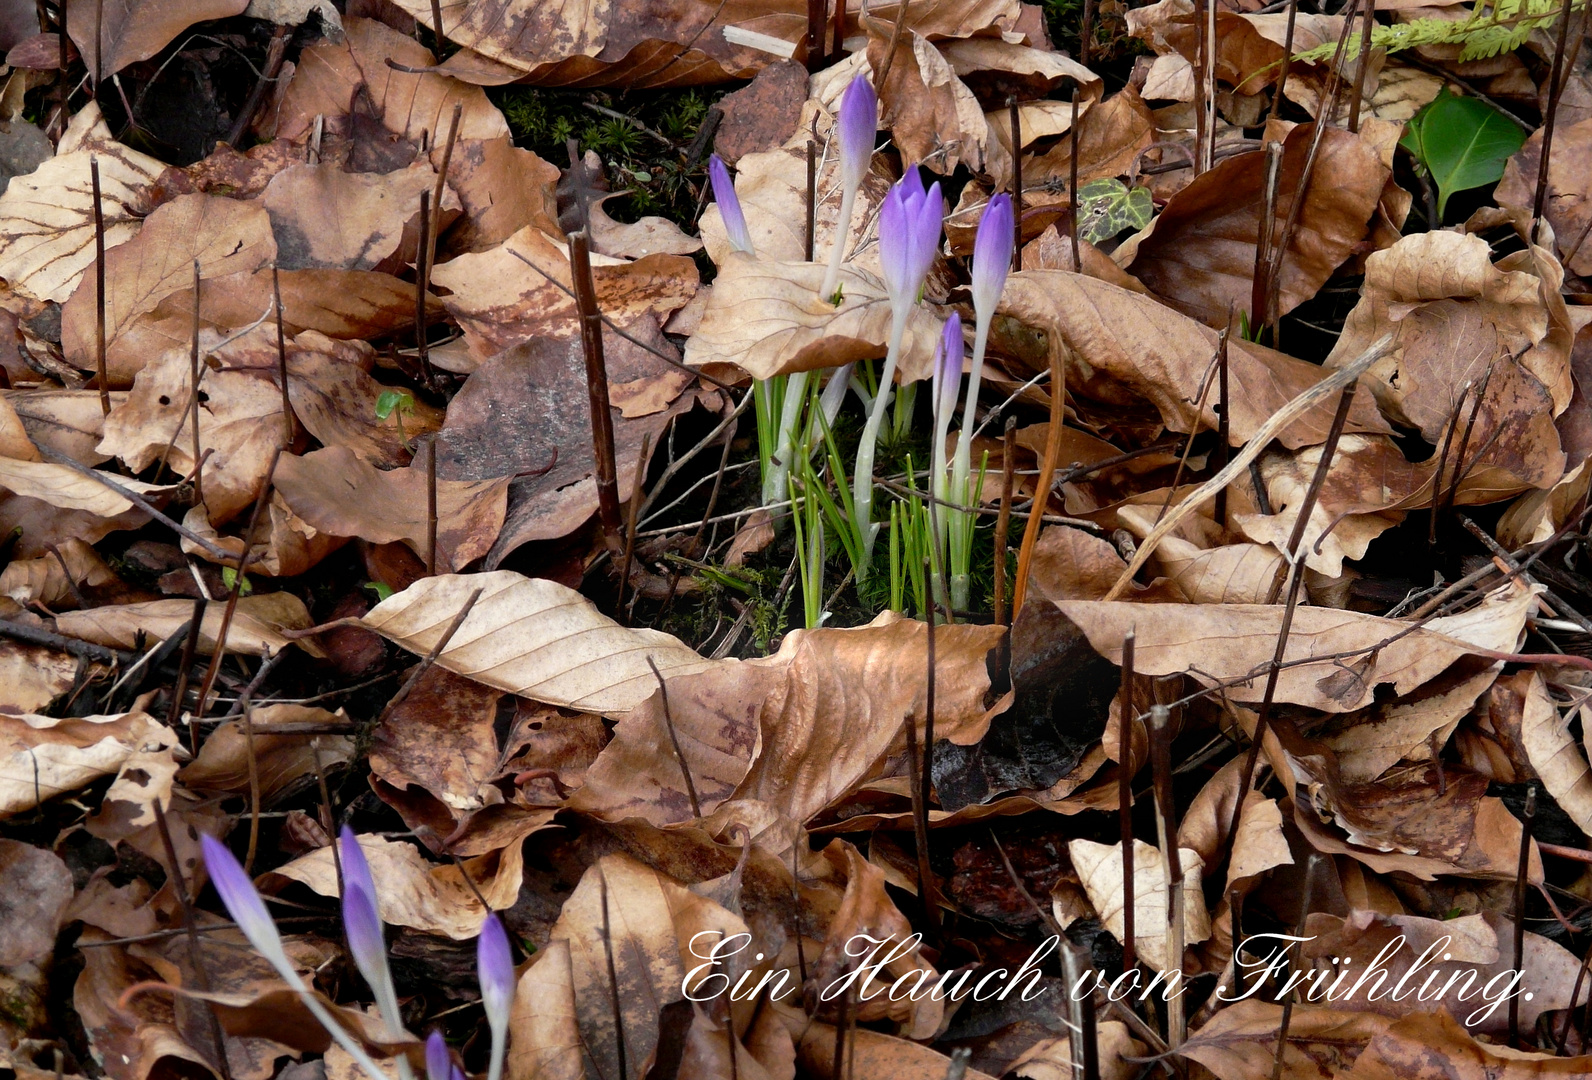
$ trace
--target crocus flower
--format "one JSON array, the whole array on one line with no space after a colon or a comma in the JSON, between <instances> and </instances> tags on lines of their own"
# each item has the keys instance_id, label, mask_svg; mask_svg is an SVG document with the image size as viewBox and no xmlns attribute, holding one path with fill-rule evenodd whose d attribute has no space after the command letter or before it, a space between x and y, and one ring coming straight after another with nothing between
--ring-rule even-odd
<instances>
[{"instance_id":1,"label":"crocus flower","mask_svg":"<svg viewBox=\"0 0 1592 1080\"><path fill-rule=\"evenodd\" d=\"M854 476L853 509L863 553L862 565L857 569L859 581L865 578L876 530L871 523L874 454L889 390L894 380L906 323L938 250L943 218L943 202L938 181L925 192L917 168L909 165L902 179L893 186L881 205L878 230L881 265L892 308L892 326L886 359L879 380L879 391L873 403L859 445Z\"/></svg>"},{"instance_id":2,"label":"crocus flower","mask_svg":"<svg viewBox=\"0 0 1592 1080\"><path fill-rule=\"evenodd\" d=\"M330 1014L304 983L286 953L278 931L254 885L227 847L209 834L201 834L201 844L206 868L217 891L232 917L256 951L268 960L288 986L301 995L302 1002L335 1042L374 1080L388 1080L385 1074L364 1050Z\"/></svg>"},{"instance_id":3,"label":"crocus flower","mask_svg":"<svg viewBox=\"0 0 1592 1080\"><path fill-rule=\"evenodd\" d=\"M361 846L350 828L344 824L339 837L339 846L344 883L342 910L346 938L355 964L373 993L389 1037L395 1041L405 1038L403 1022L385 951L384 928L377 909L375 884ZM407 1080L411 1076L406 1059L399 1059L400 1074Z\"/></svg>"},{"instance_id":4,"label":"crocus flower","mask_svg":"<svg viewBox=\"0 0 1592 1080\"><path fill-rule=\"evenodd\" d=\"M753 255L753 247L742 209L726 166L716 153L710 157L708 170L710 180L729 242L734 249Z\"/></svg>"},{"instance_id":5,"label":"crocus flower","mask_svg":"<svg viewBox=\"0 0 1592 1080\"><path fill-rule=\"evenodd\" d=\"M483 925L478 942L478 976L484 1009L492 1037L488 1080L500 1080L509 1021L515 986L513 963L507 936L497 915L489 913Z\"/></svg>"},{"instance_id":6,"label":"crocus flower","mask_svg":"<svg viewBox=\"0 0 1592 1080\"><path fill-rule=\"evenodd\" d=\"M976 319L972 360L962 422L962 434L956 451L950 487L951 499L964 505L971 505L969 486L971 443L986 347L992 321L1009 273L1014 243L1013 205L1010 196L1003 193L992 197L981 214L974 245L971 288ZM952 605L966 607L974 521L970 515L955 513L951 518Z\"/></svg>"},{"instance_id":7,"label":"crocus flower","mask_svg":"<svg viewBox=\"0 0 1592 1080\"><path fill-rule=\"evenodd\" d=\"M836 136L842 185L842 202L825 279L820 292L820 298L829 299L835 296L839 273L854 211L856 195L866 175L871 161L878 124L877 96L865 75L859 73L843 92L836 123Z\"/></svg>"},{"instance_id":8,"label":"crocus flower","mask_svg":"<svg viewBox=\"0 0 1592 1080\"><path fill-rule=\"evenodd\" d=\"M428 1080L450 1080L454 1066L442 1034L434 1029L428 1037L425 1044L425 1060Z\"/></svg>"}]
</instances>

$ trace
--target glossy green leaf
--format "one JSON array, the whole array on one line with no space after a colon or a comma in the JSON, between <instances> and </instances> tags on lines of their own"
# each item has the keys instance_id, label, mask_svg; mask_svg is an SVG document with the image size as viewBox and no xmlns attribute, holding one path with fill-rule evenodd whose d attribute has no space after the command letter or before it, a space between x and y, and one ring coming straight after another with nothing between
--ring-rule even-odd
<instances>
[{"instance_id":1,"label":"glossy green leaf","mask_svg":"<svg viewBox=\"0 0 1592 1080\"><path fill-rule=\"evenodd\" d=\"M1446 202L1453 193L1492 184L1501 178L1506 161L1521 148L1527 135L1498 110L1480 99L1452 95L1446 88L1412 118L1399 144L1411 153L1438 186L1438 216L1446 212Z\"/></svg>"},{"instance_id":2,"label":"glossy green leaf","mask_svg":"<svg viewBox=\"0 0 1592 1080\"><path fill-rule=\"evenodd\" d=\"M1140 229L1147 225L1153 216L1154 208L1150 191L1143 187L1128 188L1121 181L1114 179L1100 179L1082 185L1079 190L1079 234L1082 239L1098 244L1128 229Z\"/></svg>"}]
</instances>

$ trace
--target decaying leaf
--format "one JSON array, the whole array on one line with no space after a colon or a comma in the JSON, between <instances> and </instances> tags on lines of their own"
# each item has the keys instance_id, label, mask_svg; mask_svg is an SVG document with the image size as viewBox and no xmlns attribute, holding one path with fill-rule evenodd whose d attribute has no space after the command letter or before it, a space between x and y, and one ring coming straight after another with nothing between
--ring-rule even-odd
<instances>
[{"instance_id":1,"label":"decaying leaf","mask_svg":"<svg viewBox=\"0 0 1592 1080\"><path fill-rule=\"evenodd\" d=\"M174 745L176 734L146 714L136 711L122 714L63 719L33 714L12 715L0 714L0 814L12 815L32 808L49 799L74 790L96 778L115 774L127 758L148 745Z\"/></svg>"},{"instance_id":2,"label":"decaying leaf","mask_svg":"<svg viewBox=\"0 0 1592 1080\"><path fill-rule=\"evenodd\" d=\"M1155 971L1171 971L1182 962L1168 962L1167 942L1169 920L1167 867L1158 849L1142 841L1134 840L1134 864L1135 946L1137 954ZM1120 938L1124 932L1123 899L1123 859L1120 846L1104 845L1085 840L1073 840L1067 845L1082 884L1105 927ZM1199 883L1202 871L1198 855L1190 849L1178 849L1184 875L1184 941L1189 947L1206 939L1212 930Z\"/></svg>"}]
</instances>

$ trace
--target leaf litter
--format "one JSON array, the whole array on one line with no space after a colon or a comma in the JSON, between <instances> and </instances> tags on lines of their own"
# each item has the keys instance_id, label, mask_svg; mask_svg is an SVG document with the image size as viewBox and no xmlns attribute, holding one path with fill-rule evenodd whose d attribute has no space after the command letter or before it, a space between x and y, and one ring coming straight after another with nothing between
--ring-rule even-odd
<instances>
[{"instance_id":1,"label":"leaf litter","mask_svg":"<svg viewBox=\"0 0 1592 1080\"><path fill-rule=\"evenodd\" d=\"M0 986L0 1060L20 1076L317 1080L409 1076L807 1078L1576 1076L1587 1074L1592 834L1586 502L1592 445L1584 3L1507 42L1469 8L1359 10L967 1L929 5L401 3L83 5L13 5L0 119L37 149L0 193ZM1381 968L1385 978L1511 983L1517 1001L1320 993ZM903 205L945 220L903 285ZM1109 989L1142 974L1188 986L1178 1003ZM265 939L238 889L260 890L278 924ZM1014 977L1043 994L942 992ZM475 952L504 926L507 968ZM982 389L950 423L965 373ZM368 886L375 946L355 918Z\"/></svg>"}]
</instances>

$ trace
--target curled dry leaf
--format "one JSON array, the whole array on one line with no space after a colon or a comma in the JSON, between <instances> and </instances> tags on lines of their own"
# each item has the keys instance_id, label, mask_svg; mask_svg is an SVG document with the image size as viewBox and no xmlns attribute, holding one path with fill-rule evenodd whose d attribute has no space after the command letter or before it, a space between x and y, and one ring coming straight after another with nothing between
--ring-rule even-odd
<instances>
[{"instance_id":1,"label":"curled dry leaf","mask_svg":"<svg viewBox=\"0 0 1592 1080\"><path fill-rule=\"evenodd\" d=\"M343 19L344 37L340 43L322 42L304 50L284 96L275 134L279 138L300 141L309 136L318 114L323 117L326 132L348 136L359 119L370 119L395 136L417 145L424 131L434 143L444 140L455 103L463 105L458 136L460 140L490 140L509 135L507 123L480 88L436 74L410 74L388 67L387 59L407 67L428 68L436 62L432 54L413 39L376 20L355 17ZM423 15L429 23L429 5Z\"/></svg>"},{"instance_id":2,"label":"curled dry leaf","mask_svg":"<svg viewBox=\"0 0 1592 1080\"><path fill-rule=\"evenodd\" d=\"M148 357L125 348L122 335L134 318L156 306L162 299L179 290L191 290L195 261L203 278L250 272L266 264L278 253L269 218L258 203L201 194L183 195L153 211L133 239L106 252L106 361L114 382L126 385ZM96 367L96 324L98 299L95 276L87 274L62 309L62 349L68 361L87 371Z\"/></svg>"},{"instance_id":3,"label":"curled dry leaf","mask_svg":"<svg viewBox=\"0 0 1592 1080\"><path fill-rule=\"evenodd\" d=\"M136 647L141 633L152 639L165 639L192 621L193 603L185 599L171 599L104 607L60 614L55 621L58 633L110 647L130 650ZM241 597L228 631L226 646L230 652L260 655L277 652L291 643L280 631L306 629L312 624L308 611L299 597L287 592L253 594ZM223 617L223 604L210 604L200 628L198 651L205 654L213 653ZM319 648L308 640L292 642L312 655L321 655Z\"/></svg>"},{"instance_id":4,"label":"curled dry leaf","mask_svg":"<svg viewBox=\"0 0 1592 1080\"><path fill-rule=\"evenodd\" d=\"M1559 806L1585 835L1592 835L1592 767L1569 729L1573 713L1562 714L1548 692L1541 672L1531 671L1514 675L1512 689L1521 694L1520 740L1529 762ZM1585 724L1586 713L1583 705L1582 717Z\"/></svg>"},{"instance_id":5,"label":"curled dry leaf","mask_svg":"<svg viewBox=\"0 0 1592 1080\"><path fill-rule=\"evenodd\" d=\"M1078 135L1078 178L1080 185L1091 180L1130 174L1141 151L1154 142L1157 125L1153 115L1136 90L1129 86L1108 98L1097 101L1085 112L1081 101ZM1069 183L1071 170L1071 138L1060 138L1047 152L1030 155L1023 165L1025 192L1029 185L1051 180ZM1067 128L1062 128L1058 135L1070 129L1070 106ZM1025 237L1032 235L1025 226Z\"/></svg>"},{"instance_id":6,"label":"curled dry leaf","mask_svg":"<svg viewBox=\"0 0 1592 1080\"><path fill-rule=\"evenodd\" d=\"M115 774L126 759L148 745L173 745L177 739L173 732L143 712L61 719L34 714L0 715L0 815L11 815L29 810L46 800L78 788L94 779Z\"/></svg>"},{"instance_id":7,"label":"curled dry leaf","mask_svg":"<svg viewBox=\"0 0 1592 1080\"><path fill-rule=\"evenodd\" d=\"M1121 403L1124 389L1153 403L1166 427L1181 432L1216 429L1215 394L1206 394L1204 407L1195 412L1201 383L1215 355L1217 332L1149 298L1090 277L1054 270L1013 273L1002 296L1001 311L1050 335L1053 345L1065 345L1081 361L1069 373L1068 392L1108 403ZM1239 339L1229 342L1231 435L1234 444L1244 441L1282 407L1321 379L1321 368ZM1327 401L1305 413L1277 437L1289 448L1324 442L1336 402ZM1383 432L1389 430L1371 402L1357 399L1345 430Z\"/></svg>"},{"instance_id":8,"label":"curled dry leaf","mask_svg":"<svg viewBox=\"0 0 1592 1080\"><path fill-rule=\"evenodd\" d=\"M614 821L636 816L659 824L691 820L692 810L686 783L666 726L671 720L704 813L728 799L756 799L799 821L805 821L864 782L897 772L905 746L904 717L921 727L925 711L926 625L886 614L863 628L791 631L774 657L742 663L724 662L695 674L681 673L668 678L668 716L659 695L652 694L622 721L570 805ZM935 738L969 746L983 737L992 714L986 656L999 640L999 628L958 625L942 629L937 639Z\"/></svg>"},{"instance_id":9,"label":"curled dry leaf","mask_svg":"<svg viewBox=\"0 0 1592 1080\"><path fill-rule=\"evenodd\" d=\"M698 367L717 362L734 364L758 379L885 356L892 316L886 291L880 279L853 266L842 266L839 307L817 297L826 269L821 263L778 262L731 252L720 266L699 327L686 344L685 362ZM910 314L900 356L899 379L904 383L928 377L942 321L920 305Z\"/></svg>"},{"instance_id":10,"label":"curled dry leaf","mask_svg":"<svg viewBox=\"0 0 1592 1080\"><path fill-rule=\"evenodd\" d=\"M1585 243L1592 220L1592 186L1588 180L1592 173L1592 119L1566 126L1562 119L1555 130L1554 149L1550 162L1544 215L1553 230L1561 257L1569 257L1568 271L1583 277L1592 275L1592 244ZM1506 165L1503 177L1495 191L1495 198L1500 206L1528 214L1534 203L1542 152L1543 129L1538 128Z\"/></svg>"},{"instance_id":11,"label":"curled dry leaf","mask_svg":"<svg viewBox=\"0 0 1592 1080\"><path fill-rule=\"evenodd\" d=\"M303 456L285 455L278 462L275 486L292 512L318 531L341 537L356 537L378 544L402 542L423 559L429 555L428 482L424 465L382 472L347 446L332 446ZM437 480L437 567L458 570L484 555L496 540L506 512L508 477L482 481Z\"/></svg>"},{"instance_id":12,"label":"curled dry leaf","mask_svg":"<svg viewBox=\"0 0 1592 1080\"><path fill-rule=\"evenodd\" d=\"M937 172L948 174L965 162L975 173L994 175L999 183L1011 175L1011 161L1005 146L989 138L989 127L979 102L940 50L917 32L906 32L894 40L892 24L870 21L864 24L868 30L868 57L876 83L893 39L896 43L888 65L888 77L879 92L882 126L888 127L905 163L922 163Z\"/></svg>"},{"instance_id":13,"label":"curled dry leaf","mask_svg":"<svg viewBox=\"0 0 1592 1080\"><path fill-rule=\"evenodd\" d=\"M7 640L0 642L0 713L23 714L45 710L62 695L71 690L76 681L80 665L78 659L70 654L45 647Z\"/></svg>"},{"instance_id":14,"label":"curled dry leaf","mask_svg":"<svg viewBox=\"0 0 1592 1080\"><path fill-rule=\"evenodd\" d=\"M1251 1080L1258 1076L1271 1076L1276 1059L1277 1039L1283 1006L1253 996L1224 1007L1180 1045L1178 1053L1206 1067L1221 1080ZM1388 1028L1390 1021L1375 1014L1300 1003L1294 1006L1288 1039L1283 1048L1282 1075L1286 1080L1317 1080L1324 1076L1340 1076L1367 1042ZM1247 987L1227 989L1226 996L1230 999L1243 993Z\"/></svg>"},{"instance_id":15,"label":"curled dry leaf","mask_svg":"<svg viewBox=\"0 0 1592 1080\"><path fill-rule=\"evenodd\" d=\"M401 705L388 714L375 732L369 758L372 775L400 791L413 785L431 794L456 817L502 800L502 794L489 784L499 771L499 752L495 726L501 692L435 666L424 674Z\"/></svg>"},{"instance_id":16,"label":"curled dry leaf","mask_svg":"<svg viewBox=\"0 0 1592 1080\"><path fill-rule=\"evenodd\" d=\"M103 419L98 392L94 390L38 389L12 391L4 398L15 411L31 441L39 447L47 447L92 467L108 459L93 449L103 436ZM8 453L4 456L36 459L37 450L30 453ZM125 393L113 392L111 396L113 407L125 400Z\"/></svg>"},{"instance_id":17,"label":"curled dry leaf","mask_svg":"<svg viewBox=\"0 0 1592 1080\"><path fill-rule=\"evenodd\" d=\"M1446 1080L1537 1080L1583 1076L1592 1068L1592 1057L1562 1057L1514 1051L1506 1046L1485 1045L1475 1040L1465 1028L1445 1012L1411 1012L1373 1038L1348 1071L1339 1074L1346 1080L1406 1080L1410 1077L1429 1075Z\"/></svg>"},{"instance_id":18,"label":"curled dry leaf","mask_svg":"<svg viewBox=\"0 0 1592 1080\"><path fill-rule=\"evenodd\" d=\"M1137 1063L1126 1059L1145 1057L1149 1049L1132 1036L1124 1022L1113 1020L1105 1020L1098 1023L1096 1031L1096 1051L1101 1080L1131 1080L1137 1070ZM1081 1064L1073 1061L1070 1037L1065 1036L1055 1039L1046 1039L1032 1046L1011 1063L1008 1071L1023 1080L1072 1080Z\"/></svg>"},{"instance_id":19,"label":"curled dry leaf","mask_svg":"<svg viewBox=\"0 0 1592 1080\"><path fill-rule=\"evenodd\" d=\"M97 156L100 172L106 248L111 249L133 238L139 230L139 218L147 211L146 190L165 168L164 163L108 139L85 148L62 152L27 175L13 178L0 196L0 277L25 295L58 302L67 302L94 258L95 232L90 167L90 155ZM75 117L73 128L98 120L98 107L90 105Z\"/></svg>"},{"instance_id":20,"label":"curled dry leaf","mask_svg":"<svg viewBox=\"0 0 1592 1080\"><path fill-rule=\"evenodd\" d=\"M134 0L101 6L92 0L68 0L65 13L67 32L97 84L132 63L153 57L185 30L196 23L238 15L248 6L248 0ZM93 32L102 19L101 39L96 43Z\"/></svg>"},{"instance_id":21,"label":"curled dry leaf","mask_svg":"<svg viewBox=\"0 0 1592 1080\"><path fill-rule=\"evenodd\" d=\"M489 686L538 701L605 715L622 716L654 694L658 686L646 661L649 656L666 677L716 666L670 635L653 630L622 627L597 611L595 605L573 590L549 580L528 578L510 570L467 575L441 575L424 579L383 601L361 620L370 629L417 654L429 653L472 592L481 588L481 596L437 660L439 666Z\"/></svg>"},{"instance_id":22,"label":"curled dry leaf","mask_svg":"<svg viewBox=\"0 0 1592 1080\"><path fill-rule=\"evenodd\" d=\"M1135 838L1134 844L1135 946L1137 954L1154 971L1172 971L1175 965L1167 960L1167 940L1169 921L1168 898L1169 889L1165 863L1159 849ZM1123 935L1123 862L1120 845L1104 845L1085 840L1072 840L1067 844L1072 861L1090 901L1107 930L1120 939ZM1203 869L1198 855L1188 848L1178 849L1184 875L1184 941L1189 947L1206 939L1212 931L1200 884Z\"/></svg>"},{"instance_id":23,"label":"curled dry leaf","mask_svg":"<svg viewBox=\"0 0 1592 1080\"><path fill-rule=\"evenodd\" d=\"M0 574L0 595L8 596L25 607L36 602L54 610L74 603L73 586L85 586L92 590L116 581L115 574L92 547L73 536L57 547L59 554L33 559L13 559Z\"/></svg>"},{"instance_id":24,"label":"curled dry leaf","mask_svg":"<svg viewBox=\"0 0 1592 1080\"><path fill-rule=\"evenodd\" d=\"M1407 694L1475 650L1513 652L1537 599L1533 591L1511 595L1506 587L1467 613L1430 620L1413 630L1411 623L1338 609L1303 607L1296 609L1274 699L1337 714L1370 706L1378 686L1390 683L1397 694ZM1283 614L1282 605L1158 605L1151 620L1138 605L1124 602L1062 601L1056 606L1083 630L1098 653L1119 664L1123 637L1130 628L1137 629L1136 669L1143 674L1164 675L1185 672L1204 683L1249 678L1230 686L1226 692L1238 702L1259 701L1265 681L1264 671L1273 656Z\"/></svg>"},{"instance_id":25,"label":"curled dry leaf","mask_svg":"<svg viewBox=\"0 0 1592 1080\"><path fill-rule=\"evenodd\" d=\"M291 577L302 573L318 564L328 555L344 545L347 539L321 532L293 513L279 491L273 490L250 550L248 572L273 577ZM190 509L182 522L185 528L232 556L223 560L210 550L183 536L180 548L185 555L236 567L240 563L245 544L243 536L221 535L210 522L202 504Z\"/></svg>"},{"instance_id":26,"label":"curled dry leaf","mask_svg":"<svg viewBox=\"0 0 1592 1080\"><path fill-rule=\"evenodd\" d=\"M0 489L62 509L79 511L105 518L114 518L131 510L134 504L124 496L68 465L0 458ZM171 494L176 486L151 484L129 478L115 477L112 481L148 499Z\"/></svg>"},{"instance_id":27,"label":"curled dry leaf","mask_svg":"<svg viewBox=\"0 0 1592 1080\"><path fill-rule=\"evenodd\" d=\"M255 734L252 752L255 759L261 802L268 804L291 789L312 783L316 774L318 745L320 766L329 770L353 758L354 742L340 735ZM178 776L183 784L196 790L248 793L251 787L250 742L243 720L232 720L219 725L206 739L197 758L182 768ZM309 727L349 723L345 713L297 705L271 705L249 709L249 720L254 726L299 724Z\"/></svg>"},{"instance_id":28,"label":"curled dry leaf","mask_svg":"<svg viewBox=\"0 0 1592 1080\"><path fill-rule=\"evenodd\" d=\"M508 1075L515 1080L585 1080L585 1056L579 1022L570 943L566 940L554 940L539 949L518 981L509 1023L510 1045L506 1060Z\"/></svg>"},{"instance_id":29,"label":"curled dry leaf","mask_svg":"<svg viewBox=\"0 0 1592 1080\"><path fill-rule=\"evenodd\" d=\"M380 918L386 923L444 935L458 942L478 937L486 912L477 896L478 892L495 911L513 905L524 875L519 843L515 843L495 853L463 861L462 866L430 863L415 845L366 834L357 839L370 866ZM282 887L289 881L300 882L323 896L339 897L339 879L330 845L288 863L261 877L261 888ZM467 871L475 888L462 876Z\"/></svg>"},{"instance_id":30,"label":"curled dry leaf","mask_svg":"<svg viewBox=\"0 0 1592 1080\"><path fill-rule=\"evenodd\" d=\"M490 250L527 226L552 236L562 235L557 222L556 186L560 175L558 168L530 151L515 147L509 136L486 139L458 139L449 162L448 185L461 202L465 215L440 238L448 251L475 252ZM432 166L440 169L444 146L436 146L431 153Z\"/></svg>"},{"instance_id":31,"label":"curled dry leaf","mask_svg":"<svg viewBox=\"0 0 1592 1080\"><path fill-rule=\"evenodd\" d=\"M1126 242L1116 257L1123 267L1178 310L1214 327L1226 326L1229 310L1247 311L1250 306L1257 240L1261 236L1267 154L1257 151L1226 157L1174 195L1147 229ZM1390 172L1364 138L1344 130L1329 127L1320 144L1315 176L1332 178L1330 183L1312 183L1285 256L1279 288L1279 308L1284 314L1313 296L1363 239ZM1296 125L1285 139L1276 196L1278 208L1288 208L1296 196L1313 139L1313 124Z\"/></svg>"}]
</instances>

